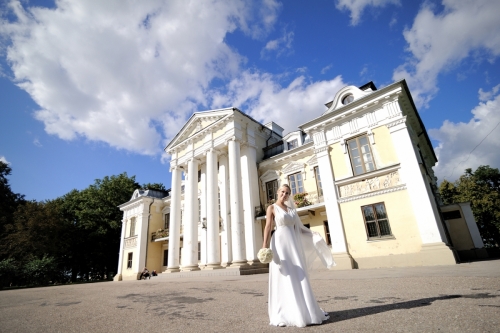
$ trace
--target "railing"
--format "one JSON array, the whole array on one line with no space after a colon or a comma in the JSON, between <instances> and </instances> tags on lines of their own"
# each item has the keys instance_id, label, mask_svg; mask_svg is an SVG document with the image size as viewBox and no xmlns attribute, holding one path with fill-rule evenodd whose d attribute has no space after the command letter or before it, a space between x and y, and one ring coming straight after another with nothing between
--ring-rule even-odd
<instances>
[{"instance_id":1,"label":"railing","mask_svg":"<svg viewBox=\"0 0 500 333\"><path fill-rule=\"evenodd\" d=\"M133 237L126 238L125 241L124 247L127 248L132 248L137 246L137 236L133 236Z\"/></svg>"},{"instance_id":2,"label":"railing","mask_svg":"<svg viewBox=\"0 0 500 333\"><path fill-rule=\"evenodd\" d=\"M169 236L169 230L167 229L160 229L151 234L151 240L152 242L156 240L157 239L167 237Z\"/></svg>"},{"instance_id":3,"label":"railing","mask_svg":"<svg viewBox=\"0 0 500 333\"><path fill-rule=\"evenodd\" d=\"M281 140L277 142L272 144L269 146L263 148L264 154L264 159L266 159L281 153L284 151L284 142Z\"/></svg>"}]
</instances>

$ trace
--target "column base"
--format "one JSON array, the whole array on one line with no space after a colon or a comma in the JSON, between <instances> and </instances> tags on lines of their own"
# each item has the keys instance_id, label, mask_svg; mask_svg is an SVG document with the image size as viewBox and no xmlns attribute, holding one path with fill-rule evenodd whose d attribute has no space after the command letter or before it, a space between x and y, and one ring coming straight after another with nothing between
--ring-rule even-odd
<instances>
[{"instance_id":1,"label":"column base","mask_svg":"<svg viewBox=\"0 0 500 333\"><path fill-rule=\"evenodd\" d=\"M224 269L224 267L219 264L221 263L216 263L212 264L207 264L204 269L207 270Z\"/></svg>"},{"instance_id":2,"label":"column base","mask_svg":"<svg viewBox=\"0 0 500 333\"><path fill-rule=\"evenodd\" d=\"M199 266L184 266L179 269L183 272L190 271L196 271L200 270Z\"/></svg>"},{"instance_id":3,"label":"column base","mask_svg":"<svg viewBox=\"0 0 500 333\"><path fill-rule=\"evenodd\" d=\"M422 261L422 265L426 266L441 265L453 265L457 263L457 261L453 252L444 242L438 242L440 243L423 244L421 249L420 254Z\"/></svg>"},{"instance_id":4,"label":"column base","mask_svg":"<svg viewBox=\"0 0 500 333\"><path fill-rule=\"evenodd\" d=\"M180 272L180 269L178 267L174 267L172 268L168 268L162 273L175 273Z\"/></svg>"},{"instance_id":5,"label":"column base","mask_svg":"<svg viewBox=\"0 0 500 333\"><path fill-rule=\"evenodd\" d=\"M228 269L247 269L251 268L247 261L233 261L230 266L227 266Z\"/></svg>"},{"instance_id":6,"label":"column base","mask_svg":"<svg viewBox=\"0 0 500 333\"><path fill-rule=\"evenodd\" d=\"M355 268L353 259L349 253L345 252L340 252L342 253L332 253L336 266L335 266L330 269L335 270L347 270Z\"/></svg>"},{"instance_id":7,"label":"column base","mask_svg":"<svg viewBox=\"0 0 500 333\"><path fill-rule=\"evenodd\" d=\"M116 274L113 279L113 281L122 281L122 274Z\"/></svg>"},{"instance_id":8,"label":"column base","mask_svg":"<svg viewBox=\"0 0 500 333\"><path fill-rule=\"evenodd\" d=\"M247 262L249 266L254 269L259 268L267 267L270 265L261 263L258 259L254 259L256 260L249 261Z\"/></svg>"}]
</instances>

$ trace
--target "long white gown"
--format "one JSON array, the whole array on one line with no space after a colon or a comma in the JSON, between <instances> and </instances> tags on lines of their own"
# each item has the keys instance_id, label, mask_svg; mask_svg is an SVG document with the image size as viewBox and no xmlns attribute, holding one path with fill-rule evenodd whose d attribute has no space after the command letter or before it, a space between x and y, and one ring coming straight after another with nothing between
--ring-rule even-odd
<instances>
[{"instance_id":1,"label":"long white gown","mask_svg":"<svg viewBox=\"0 0 500 333\"><path fill-rule=\"evenodd\" d=\"M276 230L271 239L271 248L273 252L273 260L269 265L269 297L268 308L270 320L270 325L278 325L282 323L288 326L304 327L313 324L321 324L327 317L316 300L309 281L308 266L314 259L311 254L320 256L321 260L328 268L335 265L329 249L321 236L311 231L303 226L295 209L289 208L287 212L275 204L274 211Z\"/></svg>"}]
</instances>

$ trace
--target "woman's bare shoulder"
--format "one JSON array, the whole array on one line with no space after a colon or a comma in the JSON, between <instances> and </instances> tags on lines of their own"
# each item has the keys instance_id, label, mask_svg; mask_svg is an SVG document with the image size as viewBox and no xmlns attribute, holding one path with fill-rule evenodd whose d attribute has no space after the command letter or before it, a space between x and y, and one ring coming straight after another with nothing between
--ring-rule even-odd
<instances>
[{"instance_id":1,"label":"woman's bare shoulder","mask_svg":"<svg viewBox=\"0 0 500 333\"><path fill-rule=\"evenodd\" d=\"M270 214L274 214L274 204L270 205L269 205L266 211L266 215Z\"/></svg>"}]
</instances>

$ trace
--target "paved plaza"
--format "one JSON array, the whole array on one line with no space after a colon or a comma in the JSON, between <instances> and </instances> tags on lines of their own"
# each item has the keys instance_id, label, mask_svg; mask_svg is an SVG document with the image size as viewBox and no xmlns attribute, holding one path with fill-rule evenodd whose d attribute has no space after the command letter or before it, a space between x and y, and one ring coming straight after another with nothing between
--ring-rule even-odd
<instances>
[{"instance_id":1,"label":"paved plaza","mask_svg":"<svg viewBox=\"0 0 500 333\"><path fill-rule=\"evenodd\" d=\"M331 314L330 320L319 326L313 326L301 329L272 327L268 325L267 304L268 275L166 278L161 276L144 281L108 282L0 291L0 332L223 332L475 332L500 332L500 259L449 266L394 268L338 271L317 270L311 273L312 285L318 300L323 309Z\"/></svg>"}]
</instances>

